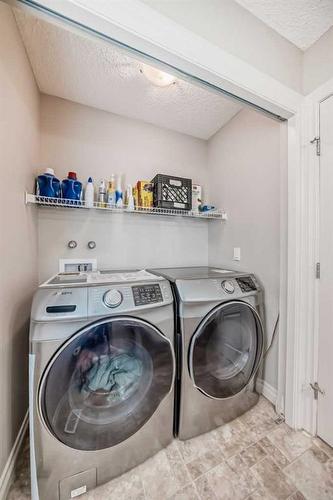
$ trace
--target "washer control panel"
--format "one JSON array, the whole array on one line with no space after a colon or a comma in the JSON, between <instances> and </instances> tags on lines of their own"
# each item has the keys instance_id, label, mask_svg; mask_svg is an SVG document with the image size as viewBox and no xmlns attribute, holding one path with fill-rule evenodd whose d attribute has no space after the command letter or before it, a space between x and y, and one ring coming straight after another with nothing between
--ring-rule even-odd
<instances>
[{"instance_id":1,"label":"washer control panel","mask_svg":"<svg viewBox=\"0 0 333 500\"><path fill-rule=\"evenodd\" d=\"M228 280L223 280L221 284L222 288L225 292L229 294L233 294L235 290L235 287L232 281Z\"/></svg>"},{"instance_id":2,"label":"washer control panel","mask_svg":"<svg viewBox=\"0 0 333 500\"><path fill-rule=\"evenodd\" d=\"M143 282L126 284L120 283L113 286L107 285L88 287L86 289L88 293L88 317L109 314L130 313L136 310L153 308L172 303L173 299L170 283L165 280L161 280L158 284L155 280L153 283Z\"/></svg>"},{"instance_id":3,"label":"washer control panel","mask_svg":"<svg viewBox=\"0 0 333 500\"><path fill-rule=\"evenodd\" d=\"M245 293L258 290L257 289L256 284L255 285L253 278L249 276L243 276L245 277L240 277L236 278L236 280L242 292Z\"/></svg>"},{"instance_id":4,"label":"washer control panel","mask_svg":"<svg viewBox=\"0 0 333 500\"><path fill-rule=\"evenodd\" d=\"M132 285L132 289L135 306L141 306L161 302L163 302L163 298L160 286L159 284L145 284L147 285L133 286Z\"/></svg>"}]
</instances>

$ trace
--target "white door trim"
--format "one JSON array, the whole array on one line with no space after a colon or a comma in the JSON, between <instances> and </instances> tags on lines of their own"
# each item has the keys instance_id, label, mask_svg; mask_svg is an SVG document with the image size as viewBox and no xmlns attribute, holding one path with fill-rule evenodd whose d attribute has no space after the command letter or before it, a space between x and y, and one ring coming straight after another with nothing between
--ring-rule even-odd
<instances>
[{"instance_id":1,"label":"white door trim","mask_svg":"<svg viewBox=\"0 0 333 500\"><path fill-rule=\"evenodd\" d=\"M290 257L288 263L288 304L289 308L288 315L289 322L288 326L286 372L287 381L286 388L286 421L291 422L294 428L303 428L311 432L313 431L309 409L313 402L313 395L309 385L313 377L309 378L309 370L311 363L311 338L313 334L315 311L314 303L315 293L316 234L317 227L316 214L316 170L313 163L315 155L315 149L309 142L314 137L313 124L313 100L309 97L304 99L301 112L299 116L299 151L298 170L293 180L295 184L291 193L296 199L290 200L289 213L289 238L295 233L295 249L289 244ZM293 300L293 305L289 302Z\"/></svg>"},{"instance_id":2,"label":"white door trim","mask_svg":"<svg viewBox=\"0 0 333 500\"><path fill-rule=\"evenodd\" d=\"M303 328L295 331L296 354L294 360L296 366L298 366L299 379L292 389L295 394L299 394L296 404L297 412L295 419L295 426L306 430L312 434L316 434L317 428L317 403L313 396L313 392L309 384L317 381L318 375L318 359L319 317L319 281L315 275L315 263L319 261L320 255L319 251L320 209L319 187L320 165L320 158L316 154L316 147L309 142L314 138L320 136L320 130L319 113L320 103L333 94L333 78L306 97L305 102L302 133L304 161L302 162L304 170L304 179L303 194L307 201L305 208L305 214L308 218L308 227L304 239L304 243L308 247L302 249L302 256L308 264L308 273L304 276L303 291L305 298L302 304Z\"/></svg>"},{"instance_id":3,"label":"white door trim","mask_svg":"<svg viewBox=\"0 0 333 500\"><path fill-rule=\"evenodd\" d=\"M306 386L310 362L309 352L315 318L313 295L314 258L313 236L316 232L314 192L311 183L313 179L313 162L309 159L310 149L307 143L312 125L313 99L304 97L276 80L158 13L138 0L127 2L112 2L106 0L66 0L39 0L34 2L82 25L164 62L179 70L239 96L288 120L288 245L287 268L282 267L281 282L287 282L287 301L284 293L281 297L280 335L279 378L277 401L279 409L285 413L287 423L296 428L309 428L310 413L303 417L303 407L309 408ZM14 0L6 0L13 5L18 3Z\"/></svg>"}]
</instances>

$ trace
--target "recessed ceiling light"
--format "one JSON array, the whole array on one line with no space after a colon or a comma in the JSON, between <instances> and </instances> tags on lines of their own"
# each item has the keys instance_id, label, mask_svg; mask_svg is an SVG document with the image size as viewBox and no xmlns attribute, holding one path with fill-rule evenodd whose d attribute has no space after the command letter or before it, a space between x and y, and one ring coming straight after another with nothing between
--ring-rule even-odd
<instances>
[{"instance_id":1,"label":"recessed ceiling light","mask_svg":"<svg viewBox=\"0 0 333 500\"><path fill-rule=\"evenodd\" d=\"M140 72L153 84L160 87L166 87L171 85L175 83L177 79L173 76L156 68L143 63L141 67Z\"/></svg>"}]
</instances>

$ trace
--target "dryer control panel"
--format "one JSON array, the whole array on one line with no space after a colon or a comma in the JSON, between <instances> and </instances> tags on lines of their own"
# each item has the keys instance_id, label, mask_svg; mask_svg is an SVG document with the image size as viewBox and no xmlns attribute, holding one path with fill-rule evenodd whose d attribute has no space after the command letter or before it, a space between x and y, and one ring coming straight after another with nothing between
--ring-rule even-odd
<instances>
[{"instance_id":1,"label":"dryer control panel","mask_svg":"<svg viewBox=\"0 0 333 500\"><path fill-rule=\"evenodd\" d=\"M237 273L237 276L230 276L226 279L218 279L214 278L202 279L197 279L177 280L176 284L181 303L203 303L212 301L213 302L223 300L238 300L251 295L258 295L261 291L260 287L254 275Z\"/></svg>"}]
</instances>

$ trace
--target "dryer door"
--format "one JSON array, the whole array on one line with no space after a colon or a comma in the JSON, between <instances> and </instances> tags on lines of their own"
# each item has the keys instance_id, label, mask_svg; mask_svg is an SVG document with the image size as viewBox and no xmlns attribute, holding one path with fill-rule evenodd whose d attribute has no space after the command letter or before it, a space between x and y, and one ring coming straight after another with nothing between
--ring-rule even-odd
<instances>
[{"instance_id":1,"label":"dryer door","mask_svg":"<svg viewBox=\"0 0 333 500\"><path fill-rule=\"evenodd\" d=\"M256 373L262 357L263 349L263 329L259 315L253 307L246 303L239 301L232 301L221 305L211 311L202 321L192 338L190 346L189 359L190 374L195 386L206 395L215 399L225 399L235 395L244 389Z\"/></svg>"},{"instance_id":2,"label":"dryer door","mask_svg":"<svg viewBox=\"0 0 333 500\"><path fill-rule=\"evenodd\" d=\"M172 390L175 368L173 345L157 328L142 320L126 317L115 317L92 324L71 337L61 348L50 362L43 376L39 391L39 406L41 416L50 431L56 438L69 447L81 450L97 450L111 447L127 439L141 428L154 413L164 398Z\"/></svg>"}]
</instances>

